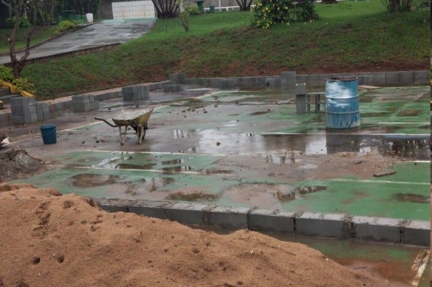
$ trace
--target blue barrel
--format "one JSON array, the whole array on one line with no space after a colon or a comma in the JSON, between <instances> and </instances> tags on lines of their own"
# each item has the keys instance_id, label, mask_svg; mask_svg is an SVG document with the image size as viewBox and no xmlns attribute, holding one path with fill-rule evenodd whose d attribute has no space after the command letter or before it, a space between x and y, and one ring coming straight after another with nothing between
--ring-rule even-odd
<instances>
[{"instance_id":1,"label":"blue barrel","mask_svg":"<svg viewBox=\"0 0 432 287\"><path fill-rule=\"evenodd\" d=\"M51 124L47 125L42 125L40 128L42 136L43 142L45 144L55 144L57 141L56 130L56 126Z\"/></svg>"},{"instance_id":2,"label":"blue barrel","mask_svg":"<svg viewBox=\"0 0 432 287\"><path fill-rule=\"evenodd\" d=\"M359 99L358 88L358 80L354 77L345 77L341 78L331 78L326 81L326 124L326 128L331 129L348 129L360 127Z\"/></svg>"}]
</instances>

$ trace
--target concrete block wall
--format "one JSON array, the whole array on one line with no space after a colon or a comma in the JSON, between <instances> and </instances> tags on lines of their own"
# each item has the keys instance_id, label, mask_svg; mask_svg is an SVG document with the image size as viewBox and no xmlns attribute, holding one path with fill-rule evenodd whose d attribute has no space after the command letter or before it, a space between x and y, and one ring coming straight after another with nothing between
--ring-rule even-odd
<instances>
[{"instance_id":1,"label":"concrete block wall","mask_svg":"<svg viewBox=\"0 0 432 287\"><path fill-rule=\"evenodd\" d=\"M39 121L47 120L51 118L50 108L48 103L37 102L36 105L36 110L38 122Z\"/></svg>"},{"instance_id":2,"label":"concrete block wall","mask_svg":"<svg viewBox=\"0 0 432 287\"><path fill-rule=\"evenodd\" d=\"M85 112L97 110L99 109L99 101L95 100L95 97L92 95L76 95L72 97L72 101L73 111L76 112Z\"/></svg>"},{"instance_id":3,"label":"concrete block wall","mask_svg":"<svg viewBox=\"0 0 432 287\"><path fill-rule=\"evenodd\" d=\"M144 100L149 99L149 89L148 85L134 85L132 86L123 87L122 89L122 93L123 101L126 102L131 102Z\"/></svg>"},{"instance_id":4,"label":"concrete block wall","mask_svg":"<svg viewBox=\"0 0 432 287\"><path fill-rule=\"evenodd\" d=\"M300 75L296 75L296 81L304 83L309 87L325 87L325 83L327 79L332 77L353 76L357 76L359 85L366 85L390 87L391 86L400 86L423 85L429 85L429 71L425 70L426 71L407 71L385 72L358 73L336 74L322 74Z\"/></svg>"},{"instance_id":5,"label":"concrete block wall","mask_svg":"<svg viewBox=\"0 0 432 287\"><path fill-rule=\"evenodd\" d=\"M19 97L15 98L12 98L10 103L11 105L11 120L12 124L24 124L36 122L38 121L38 117L36 107L36 102L34 98L30 97Z\"/></svg>"},{"instance_id":6,"label":"concrete block wall","mask_svg":"<svg viewBox=\"0 0 432 287\"><path fill-rule=\"evenodd\" d=\"M181 84L171 84L167 85L164 85L163 88L163 92L166 93L179 92L183 92L184 90L184 86Z\"/></svg>"},{"instance_id":7,"label":"concrete block wall","mask_svg":"<svg viewBox=\"0 0 432 287\"><path fill-rule=\"evenodd\" d=\"M102 209L111 212L131 212L141 215L163 219L167 219L189 225L202 226L215 226L232 229L247 229L259 231L272 231L314 236L337 238L351 238L360 240L396 243L424 246L429 246L430 240L430 227L428 221L407 221L399 219L357 216L346 214L340 214L301 212L291 212L243 207L230 207L184 202L133 200L120 200L94 199Z\"/></svg>"}]
</instances>

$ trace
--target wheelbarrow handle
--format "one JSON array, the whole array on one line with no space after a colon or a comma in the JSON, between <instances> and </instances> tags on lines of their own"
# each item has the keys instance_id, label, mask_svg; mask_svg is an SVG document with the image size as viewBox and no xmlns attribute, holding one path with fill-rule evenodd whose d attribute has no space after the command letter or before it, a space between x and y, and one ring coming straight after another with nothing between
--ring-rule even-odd
<instances>
[{"instance_id":1,"label":"wheelbarrow handle","mask_svg":"<svg viewBox=\"0 0 432 287\"><path fill-rule=\"evenodd\" d=\"M119 127L116 125L114 125L107 121L107 120L100 118L95 117L94 119L97 120L105 122L107 124L112 127Z\"/></svg>"}]
</instances>

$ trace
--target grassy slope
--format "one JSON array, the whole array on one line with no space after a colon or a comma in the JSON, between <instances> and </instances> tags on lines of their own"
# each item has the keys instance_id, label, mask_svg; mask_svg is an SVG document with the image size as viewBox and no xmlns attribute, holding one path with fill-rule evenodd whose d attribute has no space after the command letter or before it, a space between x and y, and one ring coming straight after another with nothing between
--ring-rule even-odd
<instances>
[{"instance_id":1,"label":"grassy slope","mask_svg":"<svg viewBox=\"0 0 432 287\"><path fill-rule=\"evenodd\" d=\"M37 27L33 33L31 44L32 45L39 43L48 38L51 37L57 26L49 26L47 27ZM9 46L8 39L10 35L12 29L0 29L0 54L9 54ZM19 50L25 48L25 43L29 29L19 29L17 34L17 38L16 49Z\"/></svg>"},{"instance_id":2,"label":"grassy slope","mask_svg":"<svg viewBox=\"0 0 432 287\"><path fill-rule=\"evenodd\" d=\"M303 73L370 71L389 70L427 69L429 61L429 11L393 15L385 13L384 9L379 0L373 0L368 2L345 2L334 5L317 4L317 11L321 18L317 21L305 24L301 23L285 26L281 25L269 30L249 28L251 13L245 12L225 12L191 17L189 34L183 31L178 19L158 21L153 31L144 37L125 44L113 50L93 55L80 56L31 65L25 68L23 75L36 84L39 98L51 98L63 95L112 87L139 82L165 80L170 72L183 71L190 76L203 77L254 75L276 75L283 71L292 70Z\"/></svg>"}]
</instances>

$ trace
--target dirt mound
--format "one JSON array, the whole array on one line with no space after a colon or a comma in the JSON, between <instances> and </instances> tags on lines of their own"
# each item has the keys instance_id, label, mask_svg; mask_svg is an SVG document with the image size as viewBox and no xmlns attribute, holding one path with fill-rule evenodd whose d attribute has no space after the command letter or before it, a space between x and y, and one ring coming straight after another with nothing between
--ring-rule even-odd
<instances>
[{"instance_id":1,"label":"dirt mound","mask_svg":"<svg viewBox=\"0 0 432 287\"><path fill-rule=\"evenodd\" d=\"M44 166L43 161L32 157L24 150L17 150L13 150L5 151L0 152L0 182L4 182L7 181L26 177L37 172Z\"/></svg>"},{"instance_id":2,"label":"dirt mound","mask_svg":"<svg viewBox=\"0 0 432 287\"><path fill-rule=\"evenodd\" d=\"M148 218L126 213L108 213L97 207L93 200L72 194L63 196L55 189L37 189L30 185L5 185L0 185L0 228L0 245L4 247L0 252L0 286L141 286L326 286L390 286L388 282L367 277L332 261L319 252L300 244L284 242L255 232L239 231L229 235L220 235L187 227L171 221Z\"/></svg>"}]
</instances>

